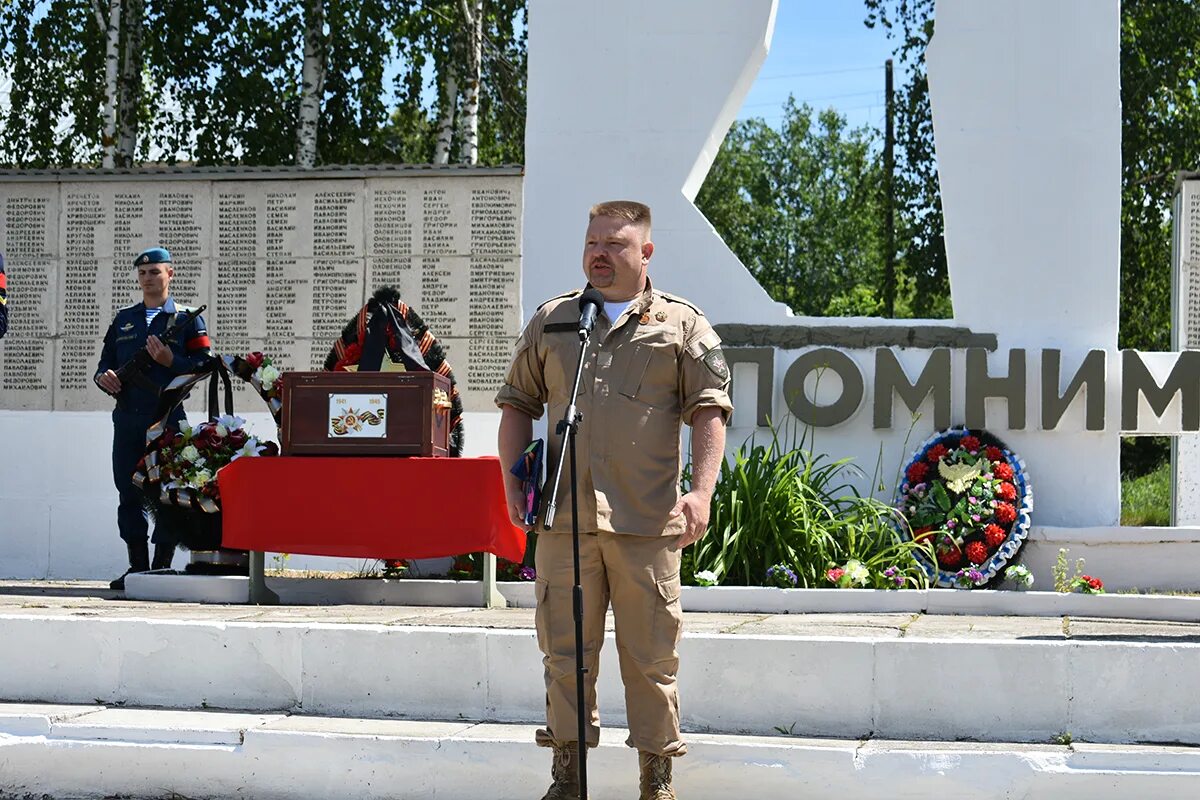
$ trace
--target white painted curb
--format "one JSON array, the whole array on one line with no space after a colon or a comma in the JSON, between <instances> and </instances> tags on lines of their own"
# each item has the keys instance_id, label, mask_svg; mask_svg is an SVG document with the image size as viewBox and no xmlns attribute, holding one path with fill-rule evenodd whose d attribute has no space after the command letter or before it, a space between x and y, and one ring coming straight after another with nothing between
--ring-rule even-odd
<instances>
[{"instance_id":1,"label":"white painted curb","mask_svg":"<svg viewBox=\"0 0 1200 800\"><path fill-rule=\"evenodd\" d=\"M1200 621L1200 597L1160 595L1112 594L1091 595L1042 592L937 589L925 590L810 589L782 589L770 587L712 587L684 586L681 594L684 612L793 614L816 613L911 613L1022 616L1065 616L1193 622ZM267 583L285 605L329 605L333 604L466 607L479 606L482 595L481 582L422 579L267 578ZM136 600L235 604L248 602L248 579L241 577L144 573L127 576L126 598ZM533 582L502 582L497 585L511 607L531 608L534 604Z\"/></svg>"}]
</instances>

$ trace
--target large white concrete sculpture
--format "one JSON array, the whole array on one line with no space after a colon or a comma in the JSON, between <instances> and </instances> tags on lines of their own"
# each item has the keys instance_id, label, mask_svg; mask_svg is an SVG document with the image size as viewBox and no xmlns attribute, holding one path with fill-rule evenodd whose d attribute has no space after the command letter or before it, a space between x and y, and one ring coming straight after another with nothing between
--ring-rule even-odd
<instances>
[{"instance_id":1,"label":"large white concrete sculpture","mask_svg":"<svg viewBox=\"0 0 1200 800\"><path fill-rule=\"evenodd\" d=\"M529 10L529 65L522 300L525 319L546 298L583 284L580 262L589 206L599 201L622 198L637 199L653 206L654 238L660 249L653 262L652 281L699 303L713 321L783 322L789 313L771 300L692 203L762 63L772 34L777 0L531 0Z\"/></svg>"},{"instance_id":2,"label":"large white concrete sculpture","mask_svg":"<svg viewBox=\"0 0 1200 800\"><path fill-rule=\"evenodd\" d=\"M1120 407L1115 366L1118 326L1120 190L1119 0L1009 0L997 3L938 0L934 36L926 55L946 232L946 244L955 320L974 329L997 333L999 347L992 360L993 373L1005 374L1008 348L1062 348L1064 384L1091 348L1109 351L1108 407ZM1039 432L1035 420L1026 431L1006 434L1009 444L1025 455L1037 475L1039 519L1045 524L1080 526L1115 524L1119 516L1119 429L1114 421L1104 431L1086 432L1079 423L1077 400L1074 419L1053 433ZM1034 376L1039 363L1032 357L1029 370Z\"/></svg>"}]
</instances>

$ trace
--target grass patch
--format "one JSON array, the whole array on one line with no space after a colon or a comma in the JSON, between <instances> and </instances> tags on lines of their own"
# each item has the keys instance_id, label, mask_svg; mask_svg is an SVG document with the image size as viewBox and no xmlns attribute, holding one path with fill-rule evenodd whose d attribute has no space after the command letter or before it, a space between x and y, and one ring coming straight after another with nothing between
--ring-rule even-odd
<instances>
[{"instance_id":1,"label":"grass patch","mask_svg":"<svg viewBox=\"0 0 1200 800\"><path fill-rule=\"evenodd\" d=\"M1170 483L1171 479L1169 463L1163 463L1151 472L1137 477L1122 480L1121 489L1121 524L1125 526L1166 526L1170 524Z\"/></svg>"}]
</instances>

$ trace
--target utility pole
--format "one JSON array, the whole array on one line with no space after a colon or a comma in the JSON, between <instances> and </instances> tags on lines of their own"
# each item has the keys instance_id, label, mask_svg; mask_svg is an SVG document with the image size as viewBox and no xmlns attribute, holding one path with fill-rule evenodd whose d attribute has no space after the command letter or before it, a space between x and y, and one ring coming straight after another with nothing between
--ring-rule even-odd
<instances>
[{"instance_id":1,"label":"utility pole","mask_svg":"<svg viewBox=\"0 0 1200 800\"><path fill-rule=\"evenodd\" d=\"M893 62L891 58L885 62L885 81L886 115L884 151L885 211L885 260L883 282L884 309L886 317L891 318L895 317L896 274L894 216L895 197L894 174L894 115Z\"/></svg>"}]
</instances>

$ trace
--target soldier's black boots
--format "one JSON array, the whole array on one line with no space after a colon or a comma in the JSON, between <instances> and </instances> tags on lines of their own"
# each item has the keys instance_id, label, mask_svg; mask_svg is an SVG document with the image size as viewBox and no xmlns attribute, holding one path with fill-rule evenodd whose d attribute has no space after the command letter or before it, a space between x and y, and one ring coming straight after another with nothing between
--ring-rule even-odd
<instances>
[{"instance_id":1,"label":"soldier's black boots","mask_svg":"<svg viewBox=\"0 0 1200 800\"><path fill-rule=\"evenodd\" d=\"M176 544L159 541L155 543L153 558L151 565L151 569L156 570L165 570L171 568L176 548Z\"/></svg>"},{"instance_id":2,"label":"soldier's black boots","mask_svg":"<svg viewBox=\"0 0 1200 800\"><path fill-rule=\"evenodd\" d=\"M125 591L125 577L131 573L144 572L150 569L148 543L143 541L136 543L127 543L129 567L123 575L110 582L110 590Z\"/></svg>"}]
</instances>

